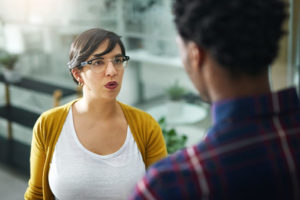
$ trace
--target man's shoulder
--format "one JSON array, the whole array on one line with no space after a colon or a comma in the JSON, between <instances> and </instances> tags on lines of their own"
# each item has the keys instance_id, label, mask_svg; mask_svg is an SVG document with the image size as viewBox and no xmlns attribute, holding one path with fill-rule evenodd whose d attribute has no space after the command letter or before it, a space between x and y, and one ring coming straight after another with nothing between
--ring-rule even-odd
<instances>
[{"instance_id":1,"label":"man's shoulder","mask_svg":"<svg viewBox=\"0 0 300 200\"><path fill-rule=\"evenodd\" d=\"M168 181L168 178L172 179L172 176L176 176L178 174L182 173L182 171L190 170L189 159L188 155L187 154L187 149L183 149L183 150L178 151L164 159L159 161L150 167L148 175L149 174L155 176L157 177L155 178L164 177L164 181Z\"/></svg>"},{"instance_id":2,"label":"man's shoulder","mask_svg":"<svg viewBox=\"0 0 300 200\"><path fill-rule=\"evenodd\" d=\"M206 153L206 149L207 143L209 141L203 141L197 144L183 149L178 151L175 153L170 155L166 158L158 162L151 167L155 168L157 171L161 171L163 173L169 172L173 172L191 170L193 169L193 163L196 159L200 159L201 155Z\"/></svg>"},{"instance_id":3,"label":"man's shoulder","mask_svg":"<svg viewBox=\"0 0 300 200\"><path fill-rule=\"evenodd\" d=\"M198 182L199 178L198 168L200 167L199 159L197 151L198 145L194 145L196 146L189 147L179 151L173 154L151 166L143 180L143 184L145 184L149 191L156 191L153 195L157 195L158 199L178 199L187 198L192 199L198 197L203 192ZM140 191L141 193L145 193L145 189L144 191L141 186Z\"/></svg>"}]
</instances>

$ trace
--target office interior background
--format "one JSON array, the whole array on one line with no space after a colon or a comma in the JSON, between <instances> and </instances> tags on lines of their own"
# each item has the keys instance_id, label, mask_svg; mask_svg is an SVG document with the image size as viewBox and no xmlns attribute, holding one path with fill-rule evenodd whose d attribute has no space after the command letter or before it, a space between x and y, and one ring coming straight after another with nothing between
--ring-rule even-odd
<instances>
[{"instance_id":1,"label":"office interior background","mask_svg":"<svg viewBox=\"0 0 300 200\"><path fill-rule=\"evenodd\" d=\"M187 139L185 145L192 145L200 141L204 136L211 123L210 116L210 106L201 100L184 70L175 41L176 33L171 8L172 0L38 0L0 0L0 49L19 56L15 66L22 80L15 83L7 83L4 74L5 68L0 66L0 199L22 199L28 179L29 159L29 149L32 136L32 120L41 113L55 106L60 105L78 97L77 87L70 76L67 66L69 49L72 42L78 34L90 28L99 27L113 31L122 36L130 61L125 73L121 92L118 98L121 102L138 107L152 114L156 120L165 119L163 127L166 132L172 129L180 136L186 135ZM300 45L300 0L285 0L290 4L289 11L289 17L284 24L287 34L281 39L279 53L270 70L270 80L273 91L293 86L299 91ZM179 93L183 87L185 92L181 95L180 103L176 105L171 100L171 88ZM24 113L14 113L18 117L13 117L12 111L6 108L9 101L10 107L17 108ZM61 89L58 95L53 91L49 92L47 87ZM176 106L178 110L174 111Z\"/></svg>"}]
</instances>

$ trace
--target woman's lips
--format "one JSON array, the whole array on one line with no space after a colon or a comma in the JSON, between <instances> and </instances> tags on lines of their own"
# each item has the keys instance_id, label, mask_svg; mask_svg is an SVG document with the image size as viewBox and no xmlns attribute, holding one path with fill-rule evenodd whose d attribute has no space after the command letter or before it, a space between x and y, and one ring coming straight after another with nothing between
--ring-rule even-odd
<instances>
[{"instance_id":1,"label":"woman's lips","mask_svg":"<svg viewBox=\"0 0 300 200\"><path fill-rule=\"evenodd\" d=\"M106 88L111 89L115 89L118 85L119 84L115 81L110 81L112 82L109 82L106 84L105 85Z\"/></svg>"}]
</instances>

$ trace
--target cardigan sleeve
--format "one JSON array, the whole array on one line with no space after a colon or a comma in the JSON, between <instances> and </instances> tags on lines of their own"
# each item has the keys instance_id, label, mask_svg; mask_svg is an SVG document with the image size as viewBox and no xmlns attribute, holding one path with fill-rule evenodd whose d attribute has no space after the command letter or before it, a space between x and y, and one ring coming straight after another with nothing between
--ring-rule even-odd
<instances>
[{"instance_id":1,"label":"cardigan sleeve","mask_svg":"<svg viewBox=\"0 0 300 200\"><path fill-rule=\"evenodd\" d=\"M147 168L156 162L166 157L167 155L167 151L166 146L162 132L162 131L158 123L151 117L150 126L148 129L149 131L147 135L146 154L146 164Z\"/></svg>"},{"instance_id":2,"label":"cardigan sleeve","mask_svg":"<svg viewBox=\"0 0 300 200\"><path fill-rule=\"evenodd\" d=\"M33 129L33 133L31 146L30 163L30 178L29 180L27 189L24 196L25 200L34 200L43 199L43 190L42 186L43 174L43 170L46 156L45 141L43 135L42 121L40 117L37 121Z\"/></svg>"}]
</instances>

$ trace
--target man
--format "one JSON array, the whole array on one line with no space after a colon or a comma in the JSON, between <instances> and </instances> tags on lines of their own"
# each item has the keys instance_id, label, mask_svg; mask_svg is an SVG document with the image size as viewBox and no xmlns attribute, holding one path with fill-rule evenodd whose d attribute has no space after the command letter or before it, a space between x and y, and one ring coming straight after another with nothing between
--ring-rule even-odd
<instances>
[{"instance_id":1,"label":"man","mask_svg":"<svg viewBox=\"0 0 300 200\"><path fill-rule=\"evenodd\" d=\"M145 176L137 185L132 199L228 199L232 200L283 199L300 199L299 191L300 173L300 108L296 90L292 88L272 93L270 88L268 76L268 69L277 54L279 38L283 35L282 24L286 16L285 12L286 7L282 0L175 0L174 6L175 22L179 33L178 40L182 59L188 75L199 92L202 98L212 103L213 124L205 139L198 144L178 152L152 166Z\"/></svg>"}]
</instances>

